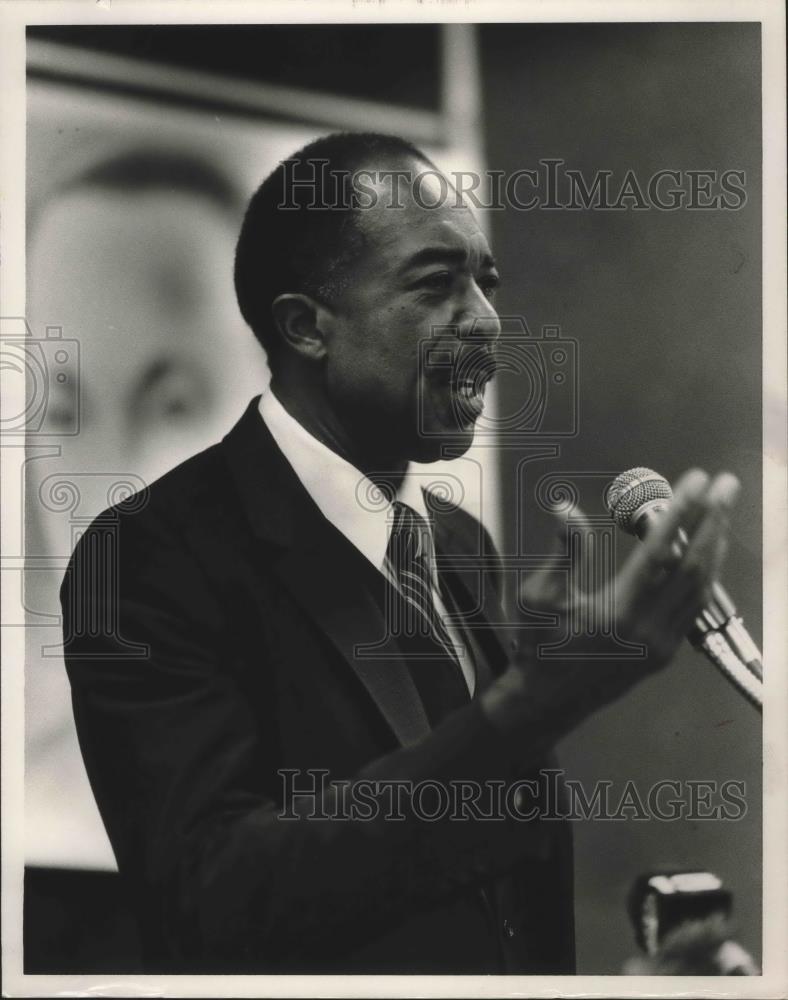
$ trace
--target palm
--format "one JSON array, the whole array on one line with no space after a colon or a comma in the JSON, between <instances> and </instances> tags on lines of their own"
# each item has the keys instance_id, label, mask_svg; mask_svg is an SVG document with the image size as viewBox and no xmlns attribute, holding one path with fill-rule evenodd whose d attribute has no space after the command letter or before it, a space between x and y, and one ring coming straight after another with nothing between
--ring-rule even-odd
<instances>
[{"instance_id":1,"label":"palm","mask_svg":"<svg viewBox=\"0 0 788 1000\"><path fill-rule=\"evenodd\" d=\"M530 695L542 700L546 709L567 710L568 716L583 715L616 697L670 660L705 603L710 585L717 576L725 556L728 513L739 487L735 477L725 473L710 481L704 472L690 471L678 482L673 503L645 543L634 550L610 584L593 593L566 587L565 578L548 566L529 577L521 596L528 607L558 615L559 622L571 614L574 621L598 622L611 617L616 639L645 648L645 655L605 657L602 645L589 647L589 656L545 657L542 651L553 641L554 647L565 630L559 627L548 637L543 629L533 630L520 662ZM689 539L683 555L676 555L674 541L681 527ZM581 571L578 578L589 579L591 575ZM583 516L574 510L573 521Z\"/></svg>"}]
</instances>

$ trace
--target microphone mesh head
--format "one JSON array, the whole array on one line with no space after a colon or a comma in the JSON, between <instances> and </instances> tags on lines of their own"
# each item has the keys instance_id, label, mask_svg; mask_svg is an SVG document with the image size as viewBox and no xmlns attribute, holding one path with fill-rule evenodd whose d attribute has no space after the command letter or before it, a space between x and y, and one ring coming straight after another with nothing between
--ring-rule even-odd
<instances>
[{"instance_id":1,"label":"microphone mesh head","mask_svg":"<svg viewBox=\"0 0 788 1000\"><path fill-rule=\"evenodd\" d=\"M619 474L608 489L606 499L607 507L618 527L629 533L635 533L634 521L637 514L644 505L661 500L668 501L672 499L673 492L669 483L665 478L654 471L644 467L637 467Z\"/></svg>"}]
</instances>

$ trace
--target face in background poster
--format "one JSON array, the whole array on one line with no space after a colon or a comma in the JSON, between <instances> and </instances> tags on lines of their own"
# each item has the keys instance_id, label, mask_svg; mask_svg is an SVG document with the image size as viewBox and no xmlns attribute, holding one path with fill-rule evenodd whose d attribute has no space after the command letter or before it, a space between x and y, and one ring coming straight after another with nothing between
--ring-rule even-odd
<instances>
[{"instance_id":1,"label":"face in background poster","mask_svg":"<svg viewBox=\"0 0 788 1000\"><path fill-rule=\"evenodd\" d=\"M45 341L42 351L69 352L69 361L43 365L47 402L25 471L27 555L39 559L26 578L27 631L27 864L34 866L114 870L115 862L88 786L74 731L68 684L57 642L58 592L65 562L81 529L125 491L134 492L224 436L269 378L265 356L239 314L232 282L232 262L243 213L253 190L278 162L321 134L353 124L354 98L333 97L333 126L309 124L310 97L297 89L269 94L270 83L258 84L271 116L195 110L145 97L149 75L177 64L185 36L196 65L208 32L149 29L141 40L130 27L111 34L52 28L31 31L27 111L28 323ZM472 510L481 508L482 470L489 466L486 489L496 489L490 449L451 464L451 478ZM270 57L278 46L304 58L320 54L321 31L259 29ZM468 128L429 152L450 170L455 162L470 170L479 154ZM441 38L437 26L415 31L430 65L419 71L428 81L422 101L435 104ZM107 71L124 80L120 97L99 73L88 89L77 85L85 51L89 60L109 60ZM180 85L198 103L210 99L213 77L196 71ZM278 64L250 70L266 81L288 79L293 72L280 55ZM361 29L384 53L392 50L385 29ZM333 46L355 47L365 39L343 41L343 28L329 28ZM397 115L396 102L379 102L372 113ZM59 66L71 83L52 83L52 65ZM38 439L55 443L36 460ZM443 126L440 113L432 113L435 136ZM235 98L232 76L224 85ZM364 83L345 81L363 93Z\"/></svg>"}]
</instances>

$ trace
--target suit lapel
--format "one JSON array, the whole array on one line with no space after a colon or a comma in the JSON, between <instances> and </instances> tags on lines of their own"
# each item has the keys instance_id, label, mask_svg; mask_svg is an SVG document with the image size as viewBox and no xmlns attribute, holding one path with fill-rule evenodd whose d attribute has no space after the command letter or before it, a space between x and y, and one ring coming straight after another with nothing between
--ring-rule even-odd
<instances>
[{"instance_id":1,"label":"suit lapel","mask_svg":"<svg viewBox=\"0 0 788 1000\"><path fill-rule=\"evenodd\" d=\"M387 632L384 617L364 581L366 575L356 563L364 559L342 536L310 551L295 547L282 554L275 567L280 578L301 606L334 644L363 685L401 744L405 746L415 743L431 731L424 708L397 642ZM372 573L378 571L370 565Z\"/></svg>"},{"instance_id":2,"label":"suit lapel","mask_svg":"<svg viewBox=\"0 0 788 1000\"><path fill-rule=\"evenodd\" d=\"M481 535L476 544L463 537L448 514L436 513L433 520L435 544L439 575L447 586L462 617L463 631L475 657L483 689L491 679L502 672L508 660L508 640L502 623L505 619L500 602L490 583L490 574L485 571Z\"/></svg>"},{"instance_id":3,"label":"suit lapel","mask_svg":"<svg viewBox=\"0 0 788 1000\"><path fill-rule=\"evenodd\" d=\"M385 619L369 588L369 572L378 573L340 532L323 517L277 446L258 413L259 396L252 401L243 417L223 441L225 456L254 533L269 545L272 569L299 604L343 656L403 747L415 743L431 731L424 709L397 642L386 634Z\"/></svg>"}]
</instances>

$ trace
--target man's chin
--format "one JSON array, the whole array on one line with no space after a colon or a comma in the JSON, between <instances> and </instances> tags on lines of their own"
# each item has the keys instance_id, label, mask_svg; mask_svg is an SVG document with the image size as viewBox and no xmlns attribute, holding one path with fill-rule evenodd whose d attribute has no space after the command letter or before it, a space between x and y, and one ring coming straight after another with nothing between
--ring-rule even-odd
<instances>
[{"instance_id":1,"label":"man's chin","mask_svg":"<svg viewBox=\"0 0 788 1000\"><path fill-rule=\"evenodd\" d=\"M444 429L433 433L420 435L413 461L426 464L444 460L459 458L467 452L473 443L475 431L475 424L464 427L458 427L451 430Z\"/></svg>"}]
</instances>

